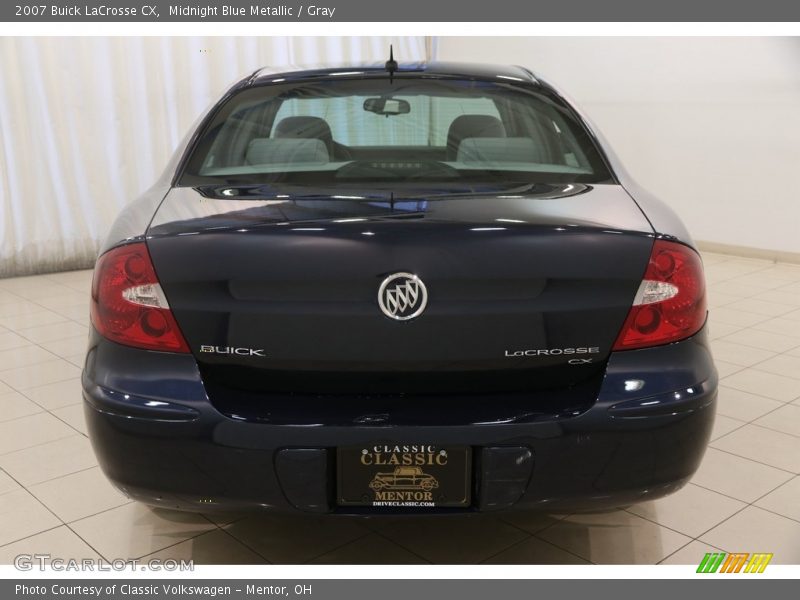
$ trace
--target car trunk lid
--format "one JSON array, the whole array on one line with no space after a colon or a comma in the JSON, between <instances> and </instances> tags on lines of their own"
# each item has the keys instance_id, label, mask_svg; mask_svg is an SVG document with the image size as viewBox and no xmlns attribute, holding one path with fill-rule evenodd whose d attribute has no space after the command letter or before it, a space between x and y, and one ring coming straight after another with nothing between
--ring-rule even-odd
<instances>
[{"instance_id":1,"label":"car trunk lid","mask_svg":"<svg viewBox=\"0 0 800 600\"><path fill-rule=\"evenodd\" d=\"M148 232L148 246L168 302L208 382L228 388L283 394L372 394L385 395L474 394L568 388L599 376L640 283L652 246L652 228L637 206L620 186L571 184L443 193L432 189L379 192L245 188L174 188L163 201ZM427 305L419 316L402 322L389 317L380 309L379 292L382 282L397 272L417 275L427 290Z\"/></svg>"}]
</instances>

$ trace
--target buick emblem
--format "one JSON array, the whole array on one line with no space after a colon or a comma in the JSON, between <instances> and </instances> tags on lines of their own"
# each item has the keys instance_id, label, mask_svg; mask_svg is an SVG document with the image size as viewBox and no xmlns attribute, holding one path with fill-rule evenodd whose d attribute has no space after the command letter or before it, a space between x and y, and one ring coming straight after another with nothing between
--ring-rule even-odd
<instances>
[{"instance_id":1,"label":"buick emblem","mask_svg":"<svg viewBox=\"0 0 800 600\"><path fill-rule=\"evenodd\" d=\"M378 300L380 308L386 316L396 320L404 321L412 319L420 315L424 310L427 304L427 288L419 277L410 273L401 272L393 274L385 278L381 284L378 293Z\"/></svg>"}]
</instances>

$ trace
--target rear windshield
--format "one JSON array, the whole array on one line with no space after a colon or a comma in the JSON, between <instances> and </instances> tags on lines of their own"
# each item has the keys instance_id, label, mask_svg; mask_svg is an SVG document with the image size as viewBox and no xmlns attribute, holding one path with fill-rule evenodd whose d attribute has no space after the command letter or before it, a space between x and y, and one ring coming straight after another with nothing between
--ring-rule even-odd
<instances>
[{"instance_id":1,"label":"rear windshield","mask_svg":"<svg viewBox=\"0 0 800 600\"><path fill-rule=\"evenodd\" d=\"M299 84L274 84L246 89L229 98L205 127L191 153L180 181L184 185L252 183L281 183L316 186L359 183L446 182L595 183L610 181L610 175L594 143L570 109L541 90L494 82L414 78L339 80L331 79Z\"/></svg>"}]
</instances>

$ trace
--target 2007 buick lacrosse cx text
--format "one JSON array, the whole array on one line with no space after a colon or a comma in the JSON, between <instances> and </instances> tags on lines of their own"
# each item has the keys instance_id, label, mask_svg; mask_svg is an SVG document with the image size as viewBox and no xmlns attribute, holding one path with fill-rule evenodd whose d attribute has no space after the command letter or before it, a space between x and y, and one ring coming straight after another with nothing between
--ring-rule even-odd
<instances>
[{"instance_id":1,"label":"2007 buick lacrosse cx text","mask_svg":"<svg viewBox=\"0 0 800 600\"><path fill-rule=\"evenodd\" d=\"M453 63L398 64L392 57L385 64L284 72L259 70L229 88L177 151L160 180L119 215L96 263L92 288L92 330L82 381L90 437L104 473L125 495L151 505L183 510L244 509L344 514L441 514L512 509L566 510L603 509L658 498L684 486L700 464L714 421L717 376L707 342L705 286L701 260L685 228L669 208L633 182L603 139L555 88L525 68Z\"/></svg>"}]
</instances>

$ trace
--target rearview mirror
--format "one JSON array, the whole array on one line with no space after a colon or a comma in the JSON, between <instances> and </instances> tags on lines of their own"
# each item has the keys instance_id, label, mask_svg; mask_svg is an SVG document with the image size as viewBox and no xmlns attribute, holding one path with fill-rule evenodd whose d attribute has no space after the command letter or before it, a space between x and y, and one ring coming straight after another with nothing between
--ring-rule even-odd
<instances>
[{"instance_id":1,"label":"rearview mirror","mask_svg":"<svg viewBox=\"0 0 800 600\"><path fill-rule=\"evenodd\" d=\"M409 101L393 98L378 97L365 99L363 106L364 110L379 115L389 116L409 113L411 108Z\"/></svg>"}]
</instances>

